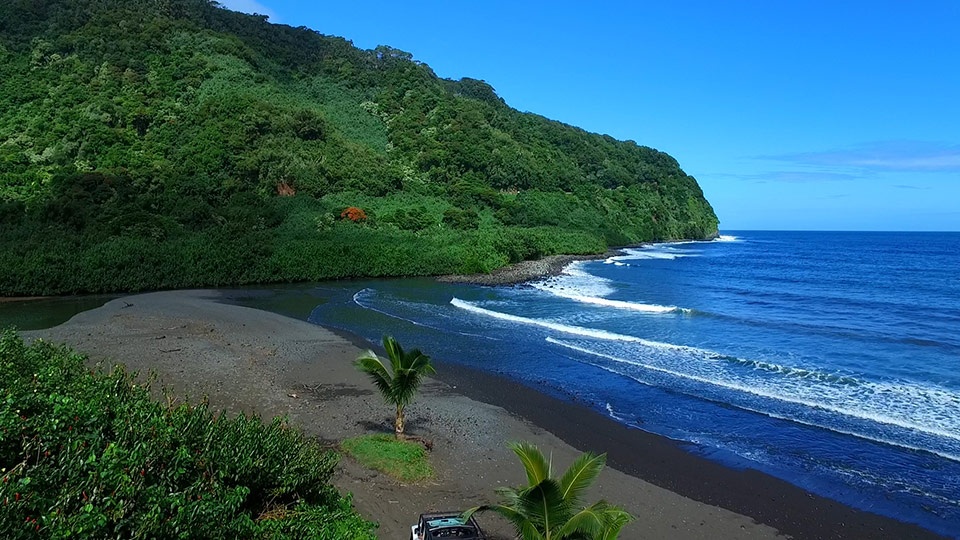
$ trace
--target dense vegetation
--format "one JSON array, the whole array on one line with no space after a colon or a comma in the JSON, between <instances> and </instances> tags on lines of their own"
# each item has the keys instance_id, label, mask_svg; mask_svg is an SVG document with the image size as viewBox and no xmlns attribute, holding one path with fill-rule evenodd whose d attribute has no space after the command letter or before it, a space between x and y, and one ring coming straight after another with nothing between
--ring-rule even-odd
<instances>
[{"instance_id":1,"label":"dense vegetation","mask_svg":"<svg viewBox=\"0 0 960 540\"><path fill-rule=\"evenodd\" d=\"M328 482L338 457L277 420L267 426L256 418L215 416L204 405L167 407L151 399L147 389L135 385L129 375L119 370L109 374L91 373L78 354L40 342L27 347L14 332L0 333L0 526L5 538L263 538L374 539L374 525L362 519Z\"/></svg>"},{"instance_id":2,"label":"dense vegetation","mask_svg":"<svg viewBox=\"0 0 960 540\"><path fill-rule=\"evenodd\" d=\"M90 292L366 276L411 275L487 271L507 263L548 254L599 252L607 246L662 239L701 238L716 232L717 220L698 185L668 154L511 109L486 82L474 79L444 80L405 52L383 46L373 50L358 50L348 41L225 10L209 0L4 0L0 10L0 294Z\"/></svg>"}]
</instances>

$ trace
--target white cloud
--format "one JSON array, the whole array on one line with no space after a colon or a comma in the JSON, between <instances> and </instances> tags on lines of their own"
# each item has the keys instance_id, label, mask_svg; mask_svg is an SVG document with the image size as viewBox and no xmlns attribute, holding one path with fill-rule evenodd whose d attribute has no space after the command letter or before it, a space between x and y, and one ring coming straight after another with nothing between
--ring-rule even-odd
<instances>
[{"instance_id":1,"label":"white cloud","mask_svg":"<svg viewBox=\"0 0 960 540\"><path fill-rule=\"evenodd\" d=\"M770 171L770 172L751 174L735 174L725 173L711 175L716 176L749 181L757 183L766 183L770 182L779 183L803 183L826 182L849 181L861 179L862 175L823 171Z\"/></svg>"},{"instance_id":2,"label":"white cloud","mask_svg":"<svg viewBox=\"0 0 960 540\"><path fill-rule=\"evenodd\" d=\"M219 3L224 7L231 10L251 14L258 14L268 16L270 22L277 23L278 19L275 12L268 7L255 0L219 0Z\"/></svg>"},{"instance_id":3,"label":"white cloud","mask_svg":"<svg viewBox=\"0 0 960 540\"><path fill-rule=\"evenodd\" d=\"M852 148L817 152L799 153L780 156L769 156L765 159L790 162L805 165L855 168L880 171L945 172L960 171L960 145L910 141L892 141L867 144Z\"/></svg>"}]
</instances>

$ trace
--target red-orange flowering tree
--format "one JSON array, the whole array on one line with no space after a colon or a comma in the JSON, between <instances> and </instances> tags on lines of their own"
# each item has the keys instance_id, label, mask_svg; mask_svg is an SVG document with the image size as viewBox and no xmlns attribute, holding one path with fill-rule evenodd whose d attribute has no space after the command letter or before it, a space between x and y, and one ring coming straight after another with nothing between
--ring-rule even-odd
<instances>
[{"instance_id":1,"label":"red-orange flowering tree","mask_svg":"<svg viewBox=\"0 0 960 540\"><path fill-rule=\"evenodd\" d=\"M344 219L348 219L353 222L357 222L366 220L367 216L365 212L361 209L357 207L348 207L341 212L340 217Z\"/></svg>"}]
</instances>

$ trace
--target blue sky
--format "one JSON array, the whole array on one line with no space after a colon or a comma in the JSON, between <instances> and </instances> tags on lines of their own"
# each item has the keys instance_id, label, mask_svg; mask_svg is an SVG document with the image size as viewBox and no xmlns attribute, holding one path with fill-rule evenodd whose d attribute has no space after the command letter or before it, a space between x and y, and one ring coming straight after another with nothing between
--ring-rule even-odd
<instances>
[{"instance_id":1,"label":"blue sky","mask_svg":"<svg viewBox=\"0 0 960 540\"><path fill-rule=\"evenodd\" d=\"M960 0L874 1L765 0L720 2L707 0L572 2L511 1L303 2L288 0L221 0L228 8L268 15L272 22L312 28L322 33L343 36L365 50L383 43L409 52L444 78L471 77L488 81L510 106L669 152L700 183L721 220L721 229L894 230L960 230Z\"/></svg>"}]
</instances>

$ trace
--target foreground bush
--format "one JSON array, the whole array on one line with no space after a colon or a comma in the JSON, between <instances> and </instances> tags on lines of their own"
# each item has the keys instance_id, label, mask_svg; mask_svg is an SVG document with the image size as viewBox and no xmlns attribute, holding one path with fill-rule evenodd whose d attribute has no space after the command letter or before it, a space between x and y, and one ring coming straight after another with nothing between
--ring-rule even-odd
<instances>
[{"instance_id":1,"label":"foreground bush","mask_svg":"<svg viewBox=\"0 0 960 540\"><path fill-rule=\"evenodd\" d=\"M152 400L147 389L135 385L130 375L119 369L108 375L89 372L79 354L41 342L27 346L14 332L0 334L0 528L6 538L64 537L115 538L373 538L374 525L363 520L328 482L338 458L277 419L268 425L255 418L214 415L205 405L168 407Z\"/></svg>"}]
</instances>

